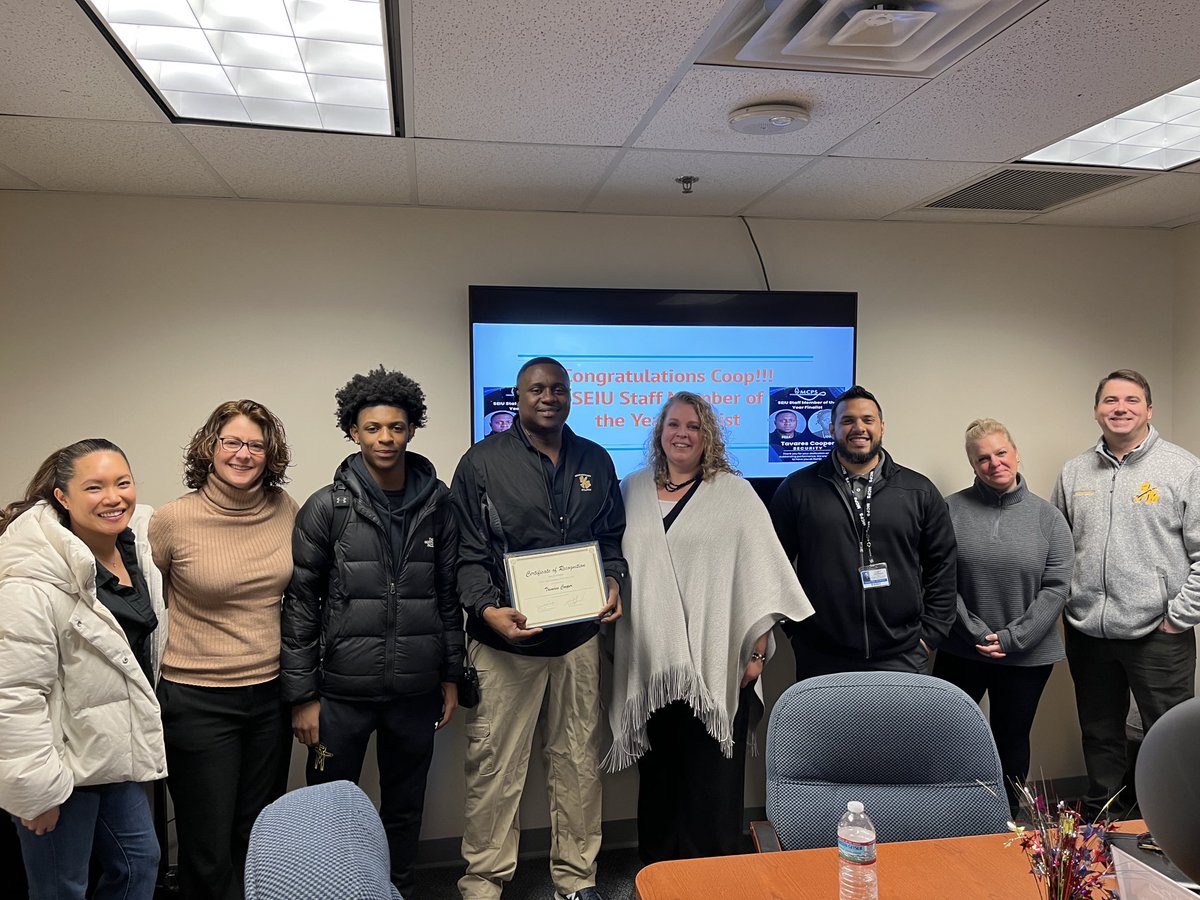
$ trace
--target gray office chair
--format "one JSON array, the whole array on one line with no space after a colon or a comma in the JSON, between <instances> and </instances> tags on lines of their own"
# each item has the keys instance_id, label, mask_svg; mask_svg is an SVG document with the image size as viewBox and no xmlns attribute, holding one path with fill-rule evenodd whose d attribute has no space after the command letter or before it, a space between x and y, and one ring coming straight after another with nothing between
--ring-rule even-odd
<instances>
[{"instance_id":1,"label":"gray office chair","mask_svg":"<svg viewBox=\"0 0 1200 900\"><path fill-rule=\"evenodd\" d=\"M246 863L244 884L246 900L385 900L404 900L390 881L390 863L387 839L377 811L360 788L348 781L336 781L291 791L262 810L253 826Z\"/></svg>"},{"instance_id":2,"label":"gray office chair","mask_svg":"<svg viewBox=\"0 0 1200 900\"><path fill-rule=\"evenodd\" d=\"M1156 721L1144 738L1135 769L1135 782L1139 808L1155 840L1171 862L1193 879L1200 882L1200 773L1197 762L1200 743L1200 698L1193 698L1171 709Z\"/></svg>"},{"instance_id":3,"label":"gray office chair","mask_svg":"<svg viewBox=\"0 0 1200 900\"><path fill-rule=\"evenodd\" d=\"M955 685L931 676L894 672L857 672L814 677L795 684L781 695L770 716L766 748L766 811L784 850L835 846L836 828L849 800L861 800L873 822L880 842L925 839L1004 832L1009 815L998 754L987 722L977 704Z\"/></svg>"}]
</instances>

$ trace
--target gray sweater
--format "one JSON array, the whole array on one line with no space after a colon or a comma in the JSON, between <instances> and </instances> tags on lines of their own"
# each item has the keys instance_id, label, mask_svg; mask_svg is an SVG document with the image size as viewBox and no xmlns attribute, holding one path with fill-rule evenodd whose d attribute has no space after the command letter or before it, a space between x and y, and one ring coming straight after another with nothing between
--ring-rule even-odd
<instances>
[{"instance_id":1,"label":"gray sweater","mask_svg":"<svg viewBox=\"0 0 1200 900\"><path fill-rule=\"evenodd\" d=\"M958 543L958 617L950 637L940 650L979 661L987 661L1002 665L1027 666L1051 664L1065 656L1056 623L1066 601L1073 565L1073 545L1069 528L1061 513L1053 505L1029 492L1024 479L1019 477L1018 488L1001 496L977 479L973 486L946 498ZM979 654L974 645L986 643L985 636L995 632L1006 657L993 660Z\"/></svg>"},{"instance_id":2,"label":"gray sweater","mask_svg":"<svg viewBox=\"0 0 1200 900\"><path fill-rule=\"evenodd\" d=\"M1165 440L1151 425L1147 439L1119 463L1104 451L1104 443L1066 462L1052 499L1068 520L1077 549L1070 603L1066 610L1066 622L1089 636L1133 640L1154 631L1167 615L1175 626L1185 628L1200 624L1200 458Z\"/></svg>"}]
</instances>

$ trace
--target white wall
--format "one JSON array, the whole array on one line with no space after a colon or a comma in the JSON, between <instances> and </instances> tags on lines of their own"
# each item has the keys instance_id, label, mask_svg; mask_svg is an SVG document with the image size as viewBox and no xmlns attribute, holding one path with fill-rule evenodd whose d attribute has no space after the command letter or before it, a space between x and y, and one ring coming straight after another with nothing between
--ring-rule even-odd
<instances>
[{"instance_id":1,"label":"white wall","mask_svg":"<svg viewBox=\"0 0 1200 900\"><path fill-rule=\"evenodd\" d=\"M753 289L762 287L753 251L738 220L504 213L0 192L0 369L5 387L0 403L6 438L0 445L0 496L16 498L39 461L53 448L93 433L112 437L131 455L142 501L158 505L180 493L180 448L213 407L224 399L250 395L282 416L296 454L292 491L299 501L325 483L349 447L334 427L332 393L352 374L382 361L420 380L430 400L430 424L414 443L448 478L468 439L467 285L473 283L588 286ZM1063 460L1096 440L1090 400L1096 378L1119 365L1139 368L1155 383L1156 425L1171 436L1172 382L1200 384L1200 365L1173 359L1171 331L1176 314L1173 265L1181 245L1172 233L1133 230L901 223L816 223L753 221L774 289L859 291L860 302L859 380L878 394L886 411L887 444L899 461L927 473L947 492L971 480L960 439L968 420L993 415L1013 428L1033 490L1046 496ZM1063 665L1053 678L1035 728L1033 770L1053 778L1082 772L1069 678ZM431 779L424 838L461 834L461 722L441 737ZM608 782L605 817L621 819L635 816L635 776L626 773ZM533 828L548 823L541 790L527 792L522 823ZM785 652L771 669L768 685L774 695L789 681L790 657ZM747 804L762 803L761 770L751 762ZM1200 298L1200 275L1194 276L1191 303ZM1200 249L1200 232L1191 232L1189 248Z\"/></svg>"},{"instance_id":2,"label":"white wall","mask_svg":"<svg viewBox=\"0 0 1200 900\"><path fill-rule=\"evenodd\" d=\"M1200 396L1200 225L1191 225L1174 231L1175 247L1176 302L1173 335L1174 383L1177 397L1183 398ZM1174 439L1194 453L1200 454L1200 419L1192 406L1190 415L1181 409L1181 414L1175 418ZM1156 388L1155 423L1160 414Z\"/></svg>"},{"instance_id":3,"label":"white wall","mask_svg":"<svg viewBox=\"0 0 1200 900\"><path fill-rule=\"evenodd\" d=\"M1171 438L1195 454L1200 454L1200 417L1196 416L1194 405L1184 406L1184 398L1200 396L1200 350L1197 343L1200 338L1200 224L1174 230L1175 254L1175 313L1173 327L1174 395L1179 398L1179 415L1175 416ZM1157 425L1162 412L1156 386L1154 387L1155 406L1154 421ZM1197 682L1200 683L1200 659L1197 663Z\"/></svg>"}]
</instances>

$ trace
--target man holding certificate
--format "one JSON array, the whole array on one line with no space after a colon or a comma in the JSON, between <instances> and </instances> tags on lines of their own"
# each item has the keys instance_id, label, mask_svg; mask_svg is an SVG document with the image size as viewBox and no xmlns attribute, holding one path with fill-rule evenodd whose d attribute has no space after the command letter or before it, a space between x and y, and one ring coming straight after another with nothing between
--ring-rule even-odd
<instances>
[{"instance_id":1,"label":"man holding certificate","mask_svg":"<svg viewBox=\"0 0 1200 900\"><path fill-rule=\"evenodd\" d=\"M565 425L571 402L569 375L558 361L541 356L524 364L517 376L518 417L510 429L472 446L460 461L450 490L460 529L459 594L467 615L470 663L478 669L480 702L466 717L466 829L461 847L468 869L458 885L464 900L494 900L516 870L519 833L517 817L537 720L545 702L544 753L551 818L551 874L559 900L598 900L595 862L601 842L601 785L599 777L599 622L615 622L622 614L620 587L628 571L620 548L625 525L624 508L612 461L602 447L576 435Z\"/></svg>"}]
</instances>

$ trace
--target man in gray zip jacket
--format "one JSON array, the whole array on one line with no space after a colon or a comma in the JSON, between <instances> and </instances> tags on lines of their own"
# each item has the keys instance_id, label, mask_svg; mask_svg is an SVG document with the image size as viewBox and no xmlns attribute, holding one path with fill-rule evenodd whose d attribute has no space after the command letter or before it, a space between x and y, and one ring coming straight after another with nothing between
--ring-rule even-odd
<instances>
[{"instance_id":1,"label":"man in gray zip jacket","mask_svg":"<svg viewBox=\"0 0 1200 900\"><path fill-rule=\"evenodd\" d=\"M1200 621L1200 458L1161 438L1152 425L1151 387L1141 374L1128 369L1115 371L1099 382L1095 399L1095 416L1104 436L1094 448L1066 462L1052 499L1064 514L1072 530L1076 550L1071 595L1065 610L1066 653L1074 683L1088 780L1084 811L1094 814L1122 787L1127 768L1125 726L1131 689L1148 730L1164 712L1193 696L1196 647L1194 628Z\"/></svg>"}]
</instances>

